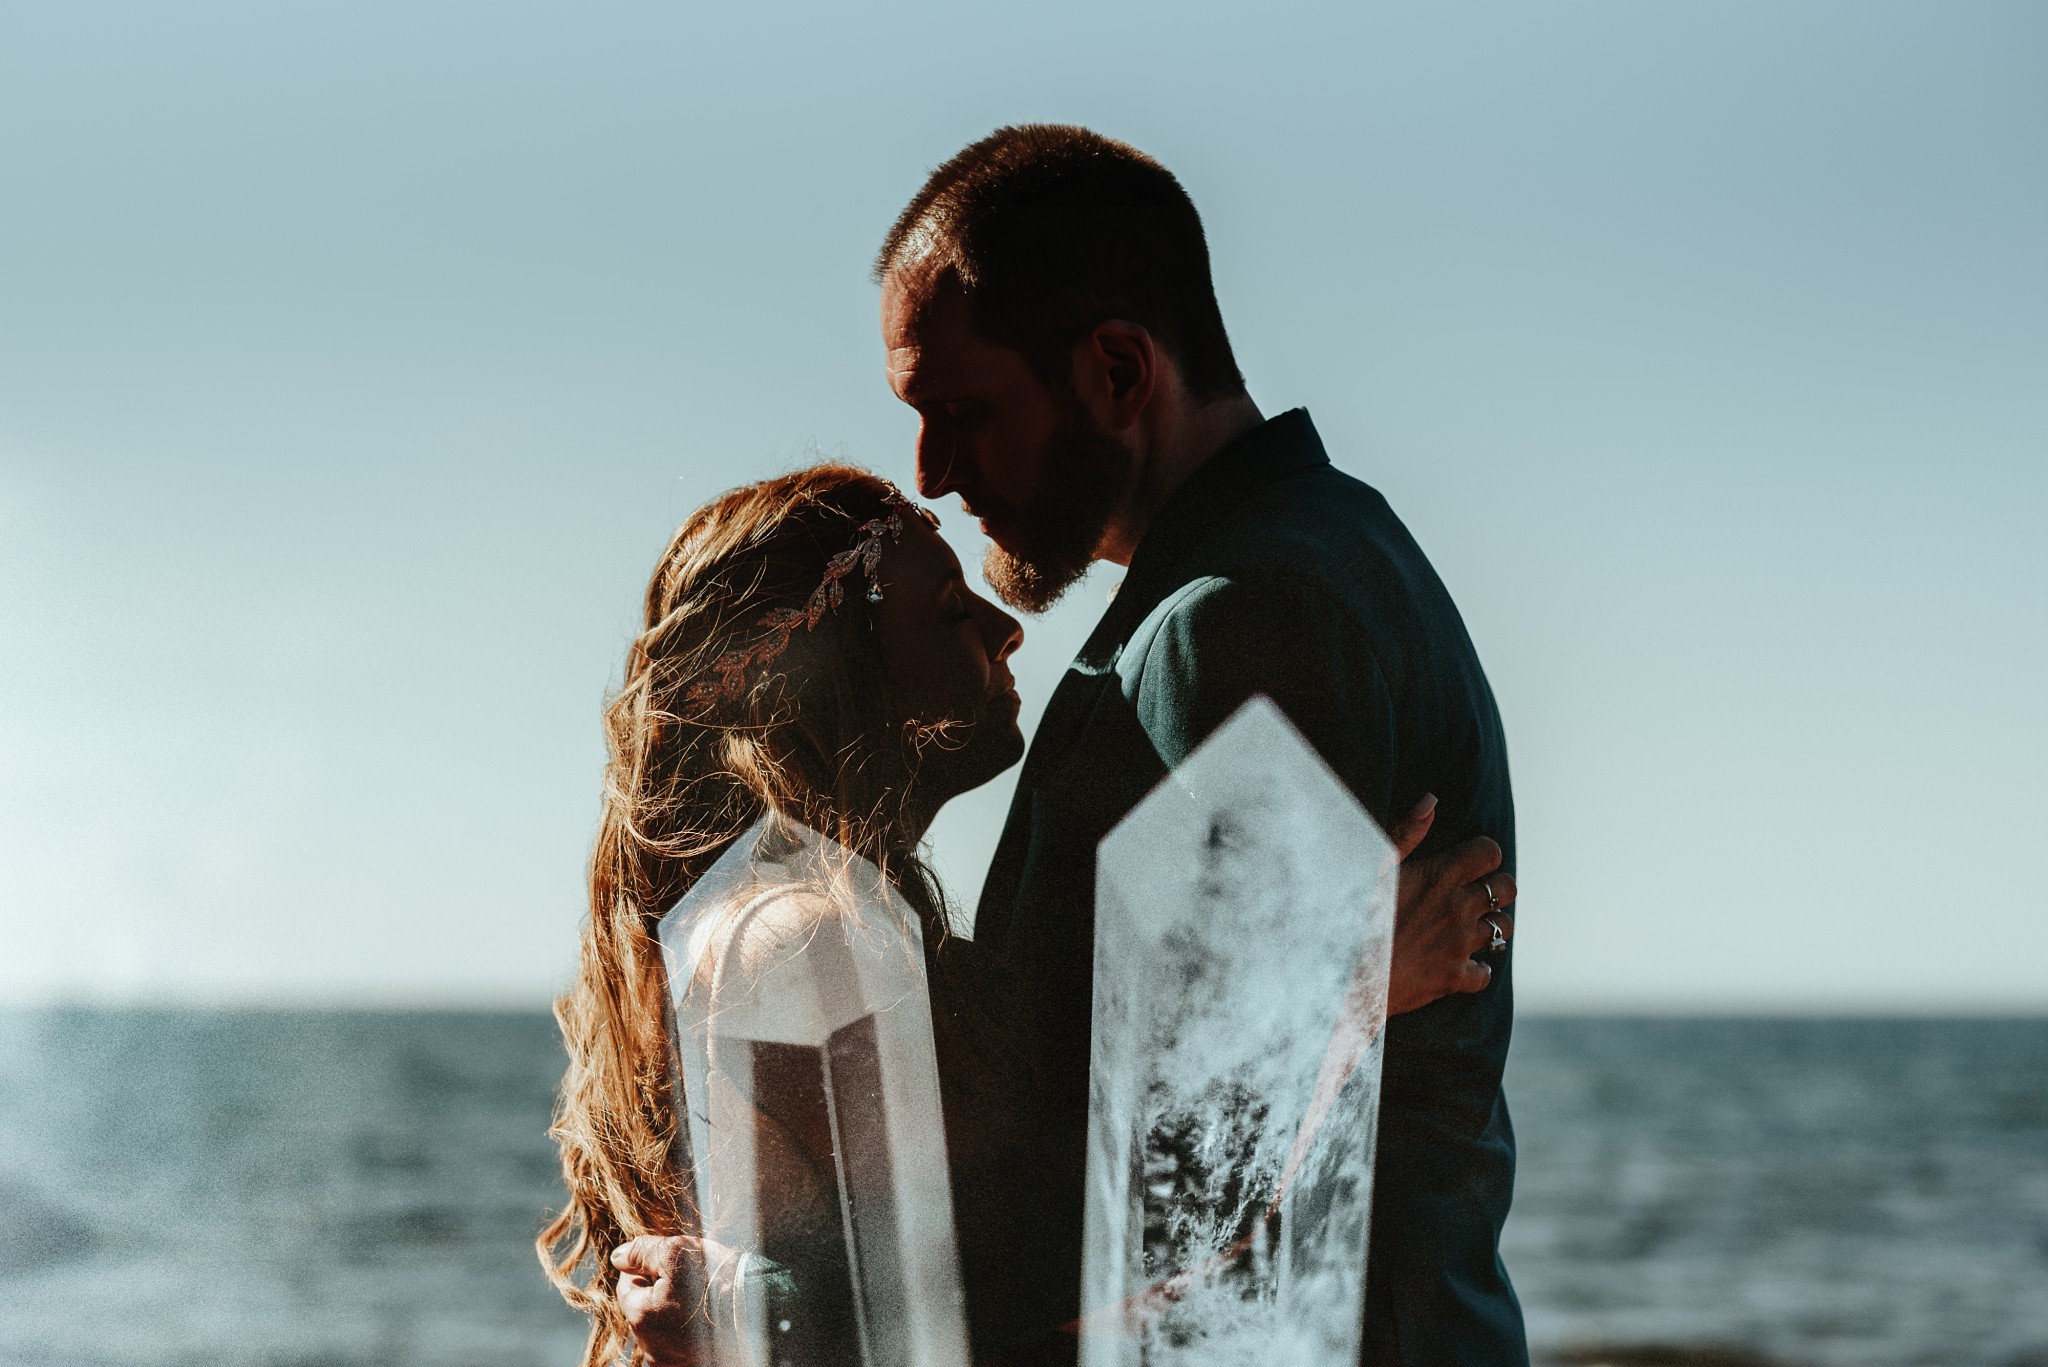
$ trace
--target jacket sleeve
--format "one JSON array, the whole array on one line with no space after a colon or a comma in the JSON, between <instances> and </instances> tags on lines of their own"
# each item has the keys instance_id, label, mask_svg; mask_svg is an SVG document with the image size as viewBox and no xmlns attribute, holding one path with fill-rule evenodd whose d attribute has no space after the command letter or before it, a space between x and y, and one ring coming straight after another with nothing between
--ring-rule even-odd
<instances>
[{"instance_id":1,"label":"jacket sleeve","mask_svg":"<svg viewBox=\"0 0 2048 1367\"><path fill-rule=\"evenodd\" d=\"M1137 662L1119 667L1125 693L1166 767L1173 768L1251 697L1268 695L1383 829L1390 820L1395 767L1394 700L1379 659L1356 617L1330 590L1312 580L1286 577L1251 579L1217 576L1197 580L1163 602L1132 639Z\"/></svg>"}]
</instances>

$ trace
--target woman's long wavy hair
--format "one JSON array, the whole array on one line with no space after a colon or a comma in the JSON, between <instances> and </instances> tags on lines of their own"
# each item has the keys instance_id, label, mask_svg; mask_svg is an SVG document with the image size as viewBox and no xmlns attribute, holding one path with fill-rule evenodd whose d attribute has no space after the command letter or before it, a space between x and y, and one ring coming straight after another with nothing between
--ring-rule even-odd
<instances>
[{"instance_id":1,"label":"woman's long wavy hair","mask_svg":"<svg viewBox=\"0 0 2048 1367\"><path fill-rule=\"evenodd\" d=\"M536 1239L542 1265L569 1304L593 1316L585 1367L604 1367L629 1340L608 1254L632 1236L697 1233L686 1129L680 1122L665 1021L666 978L656 932L660 919L733 841L767 811L787 815L875 862L929 922L944 927L937 884L917 855L907 812L921 736L890 713L889 691L867 601L856 582L837 608L791 636L785 654L749 669L737 695L717 692L717 662L773 633L760 619L778 609L801 609L826 576L827 561L859 540L863 523L890 514L891 485L855 467L826 463L731 491L697 511L675 532L647 587L644 629L630 646L622 682L604 712L608 747L602 818L589 869L589 914L576 983L555 1006L569 1060L552 1125L570 1200Z\"/></svg>"}]
</instances>

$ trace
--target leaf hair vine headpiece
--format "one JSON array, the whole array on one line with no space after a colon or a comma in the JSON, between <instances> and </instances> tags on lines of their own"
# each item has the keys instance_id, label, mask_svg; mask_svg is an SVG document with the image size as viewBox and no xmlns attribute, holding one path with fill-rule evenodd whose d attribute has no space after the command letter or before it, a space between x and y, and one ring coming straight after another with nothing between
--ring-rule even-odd
<instances>
[{"instance_id":1,"label":"leaf hair vine headpiece","mask_svg":"<svg viewBox=\"0 0 2048 1367\"><path fill-rule=\"evenodd\" d=\"M899 542L904 529L903 513L910 512L937 528L937 518L928 510L915 505L891 485L882 496L889 513L862 523L858 542L828 559L822 579L802 609L780 608L772 610L756 621L770 633L747 646L722 653L709 667L716 677L699 679L688 689L687 701L702 703L734 700L745 691L748 670L771 662L787 650L795 628L813 629L821 619L845 600L843 580L857 569L867 581L866 600L873 604L883 601L884 593L875 573L887 543Z\"/></svg>"}]
</instances>

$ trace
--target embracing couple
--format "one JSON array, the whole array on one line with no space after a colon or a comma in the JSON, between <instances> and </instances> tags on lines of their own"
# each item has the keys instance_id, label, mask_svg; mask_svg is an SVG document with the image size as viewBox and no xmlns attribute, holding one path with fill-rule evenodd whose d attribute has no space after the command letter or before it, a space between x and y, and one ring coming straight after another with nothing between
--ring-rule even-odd
<instances>
[{"instance_id":1,"label":"embracing couple","mask_svg":"<svg viewBox=\"0 0 2048 1367\"><path fill-rule=\"evenodd\" d=\"M1363 1340L1367 1364L1526 1364L1520 1311L1497 1251L1512 1184L1515 1146L1499 1083L1509 1040L1513 817L1503 731L1478 659L1448 592L1379 493L1333 468L1305 411L1263 417L1244 387L1215 301L1200 218L1176 179L1143 153L1077 127L1000 129L937 168L888 234L877 264L889 385L918 414L917 493L957 496L991 541L983 577L1013 608L1042 611L1099 559L1127 568L1110 605L1049 701L1027 756L1008 661L1023 637L1016 619L969 587L929 513L863 470L824 464L723 494L684 522L657 565L607 724L610 753L579 980L558 1007L570 1058L555 1123L570 1204L539 1240L549 1275L594 1322L586 1364L701 1362L700 1319L738 1289L749 1254L699 1236L671 1044L659 924L703 873L767 812L792 818L872 861L924 922L933 1029L969 1331L976 1363L1072 1362L1081 1283L1096 847L1109 830L1243 702L1270 696L1404 854L1390 983ZM945 898L918 853L938 809L1023 759L1023 770L969 939L945 935ZM796 1134L784 1135L772 1218L798 1230L829 1218Z\"/></svg>"}]
</instances>

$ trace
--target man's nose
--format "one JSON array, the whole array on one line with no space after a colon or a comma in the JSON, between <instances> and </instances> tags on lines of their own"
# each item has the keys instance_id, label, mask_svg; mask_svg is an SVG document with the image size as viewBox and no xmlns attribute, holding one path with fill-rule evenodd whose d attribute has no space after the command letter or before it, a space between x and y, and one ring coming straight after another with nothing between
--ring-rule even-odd
<instances>
[{"instance_id":1,"label":"man's nose","mask_svg":"<svg viewBox=\"0 0 2048 1367\"><path fill-rule=\"evenodd\" d=\"M950 433L946 431L944 425L921 420L915 455L916 484L920 495L929 500L960 489L963 485L955 468L957 449Z\"/></svg>"}]
</instances>

